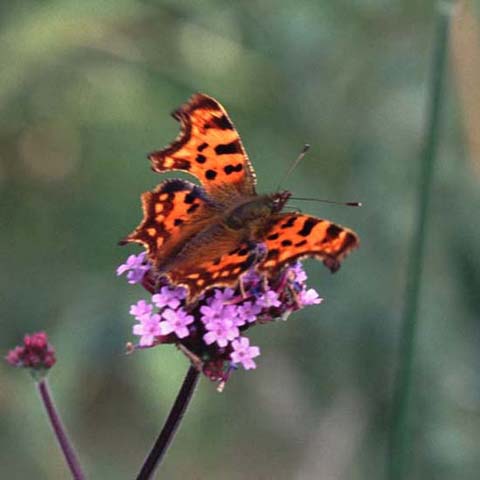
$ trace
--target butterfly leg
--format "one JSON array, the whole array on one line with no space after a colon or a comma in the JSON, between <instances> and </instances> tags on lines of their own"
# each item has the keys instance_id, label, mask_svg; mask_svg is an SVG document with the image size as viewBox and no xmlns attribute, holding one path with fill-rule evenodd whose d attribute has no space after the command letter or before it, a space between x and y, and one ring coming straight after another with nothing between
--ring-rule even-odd
<instances>
[{"instance_id":1,"label":"butterfly leg","mask_svg":"<svg viewBox=\"0 0 480 480\"><path fill-rule=\"evenodd\" d=\"M239 280L239 288L241 295L242 299L244 299L247 297L244 284L243 277L240 277Z\"/></svg>"},{"instance_id":2,"label":"butterfly leg","mask_svg":"<svg viewBox=\"0 0 480 480\"><path fill-rule=\"evenodd\" d=\"M295 309L300 309L301 307L301 305L298 294L294 287L289 283L287 287L289 295L291 296L291 299L295 307Z\"/></svg>"}]
</instances>

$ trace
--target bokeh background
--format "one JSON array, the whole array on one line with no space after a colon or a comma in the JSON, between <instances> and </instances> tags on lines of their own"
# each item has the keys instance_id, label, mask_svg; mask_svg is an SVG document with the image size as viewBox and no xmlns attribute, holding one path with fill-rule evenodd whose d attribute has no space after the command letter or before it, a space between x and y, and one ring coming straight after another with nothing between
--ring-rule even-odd
<instances>
[{"instance_id":1,"label":"bokeh background","mask_svg":"<svg viewBox=\"0 0 480 480\"><path fill-rule=\"evenodd\" d=\"M162 179L150 170L145 154L172 141L179 126L168 114L197 90L219 98L232 116L257 171L260 191L272 191L306 141L313 149L284 185L298 196L363 201L362 210L303 202L302 210L349 226L358 232L363 243L334 277L316 261L306 261L311 281L326 301L291 317L290 321L256 328L248 333L262 351L257 370L236 372L222 395L204 378L163 467L163 479L384 479L391 402L410 242L418 206L416 200L434 34L436 2L411 0L253 0L242 2L162 0L0 1L0 284L1 352L6 352L27 332L46 329L57 349L59 361L49 377L57 402L91 479L132 479L158 432L187 368L187 360L171 346L124 356L124 343L132 339L129 305L144 295L142 289L115 277L115 269L136 246L115 246L141 219L139 196ZM411 410L412 458L409 479L476 479L480 470L480 337L479 320L480 270L480 173L479 28L476 5L460 2L454 19L439 150L429 222ZM5 365L0 367L0 478L68 479L68 474L26 372L17 372Z\"/></svg>"}]
</instances>

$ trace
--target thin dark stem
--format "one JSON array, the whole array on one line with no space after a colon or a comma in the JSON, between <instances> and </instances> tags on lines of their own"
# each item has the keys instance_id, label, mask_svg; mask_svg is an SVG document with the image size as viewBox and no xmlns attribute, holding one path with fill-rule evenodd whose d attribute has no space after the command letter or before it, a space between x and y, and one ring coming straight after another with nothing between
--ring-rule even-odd
<instances>
[{"instance_id":1,"label":"thin dark stem","mask_svg":"<svg viewBox=\"0 0 480 480\"><path fill-rule=\"evenodd\" d=\"M136 480L145 480L150 479L161 462L177 430L194 392L199 378L199 372L195 367L190 366L176 399L160 434L145 460Z\"/></svg>"},{"instance_id":2,"label":"thin dark stem","mask_svg":"<svg viewBox=\"0 0 480 480\"><path fill-rule=\"evenodd\" d=\"M46 378L37 381L37 387L41 398L58 442L68 465L72 475L75 480L84 480L85 478L76 454L72 445L67 435L66 431L54 404L47 382Z\"/></svg>"},{"instance_id":3,"label":"thin dark stem","mask_svg":"<svg viewBox=\"0 0 480 480\"><path fill-rule=\"evenodd\" d=\"M400 341L398 370L395 380L395 385L388 457L388 479L393 480L401 480L406 478L410 450L409 423L408 417L412 386L412 379L416 334L418 322L418 305L420 296L426 234L435 158L439 141L439 131L440 113L443 97L444 73L448 47L448 36L451 12L451 6L445 2L439 5L434 55L433 60L427 122L427 131L424 148L421 158L421 175L418 187L418 213L415 226L415 231L412 240L405 296L405 307Z\"/></svg>"}]
</instances>

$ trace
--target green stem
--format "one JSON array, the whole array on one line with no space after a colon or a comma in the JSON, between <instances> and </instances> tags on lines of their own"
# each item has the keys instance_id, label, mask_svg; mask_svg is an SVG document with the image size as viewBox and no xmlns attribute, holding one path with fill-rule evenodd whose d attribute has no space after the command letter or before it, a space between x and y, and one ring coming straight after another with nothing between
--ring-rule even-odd
<instances>
[{"instance_id":1,"label":"green stem","mask_svg":"<svg viewBox=\"0 0 480 480\"><path fill-rule=\"evenodd\" d=\"M395 378L392 419L388 457L388 479L393 480L401 480L405 478L407 469L410 451L409 422L408 414L411 395L415 343L418 320L418 301L420 295L428 214L432 185L434 166L439 140L439 132L440 114L443 97L444 74L448 47L448 37L452 5L441 3L438 9L438 14L429 99L427 125L427 130L424 148L421 154L421 175L418 187L418 209L415 230L412 240L407 277L407 282L405 294L405 305L400 342L398 370Z\"/></svg>"}]
</instances>

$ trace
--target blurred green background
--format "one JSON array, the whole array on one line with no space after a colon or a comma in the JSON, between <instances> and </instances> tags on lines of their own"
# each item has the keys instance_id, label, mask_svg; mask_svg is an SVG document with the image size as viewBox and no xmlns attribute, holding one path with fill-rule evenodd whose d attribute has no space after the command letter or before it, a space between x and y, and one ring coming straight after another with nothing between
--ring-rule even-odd
<instances>
[{"instance_id":1,"label":"blurred green background","mask_svg":"<svg viewBox=\"0 0 480 480\"><path fill-rule=\"evenodd\" d=\"M315 204L298 204L302 210L350 226L360 234L362 245L334 276L316 261L306 261L311 283L326 300L295 315L288 321L253 329L248 333L262 351L256 371L235 373L222 395L204 378L166 461L160 479L384 479L391 399L408 258L416 210L416 192L424 128L435 19L435 1L398 0L156 1L111 0L0 2L0 58L1 352L5 352L29 332L46 329L57 349L59 362L49 377L56 400L91 479L133 479L162 424L187 368L187 360L171 346L124 356L124 343L132 339L129 305L145 295L142 289L115 277L115 267L137 248L115 246L141 219L139 196L162 179L150 170L145 154L172 141L179 126L168 114L198 90L218 98L230 112L257 172L260 191L272 191L305 142L313 144L309 154L284 185L298 196L363 201L362 210ZM480 259L480 164L479 39L474 11L462 4L455 21L439 152L430 214L411 415L412 449L411 479L476 479L480 470L480 331L479 327ZM0 478L60 479L69 477L27 373L15 370L0 366Z\"/></svg>"}]
</instances>

